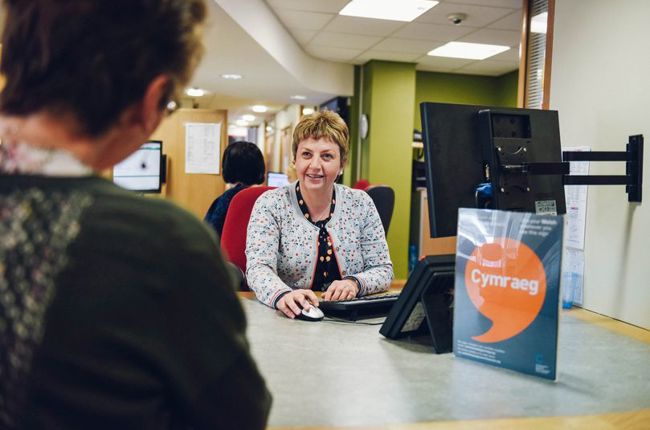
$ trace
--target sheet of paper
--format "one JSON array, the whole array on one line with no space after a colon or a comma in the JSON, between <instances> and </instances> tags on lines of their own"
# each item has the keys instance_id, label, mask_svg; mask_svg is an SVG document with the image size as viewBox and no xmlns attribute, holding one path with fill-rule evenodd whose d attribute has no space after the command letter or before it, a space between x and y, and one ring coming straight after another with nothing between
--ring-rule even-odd
<instances>
[{"instance_id":1,"label":"sheet of paper","mask_svg":"<svg viewBox=\"0 0 650 430\"><path fill-rule=\"evenodd\" d=\"M584 185L573 185L571 186L565 186L566 205L568 222L566 233L567 237L566 242L566 246L576 249L584 250L585 227L587 203L587 194L588 186ZM570 175L588 175L589 171L589 162L570 162ZM580 146L578 147L568 147L562 149L565 151L589 151L592 149L587 146Z\"/></svg>"},{"instance_id":2,"label":"sheet of paper","mask_svg":"<svg viewBox=\"0 0 650 430\"><path fill-rule=\"evenodd\" d=\"M220 149L221 127L221 123L185 123L185 173L190 174L220 174Z\"/></svg>"}]
</instances>

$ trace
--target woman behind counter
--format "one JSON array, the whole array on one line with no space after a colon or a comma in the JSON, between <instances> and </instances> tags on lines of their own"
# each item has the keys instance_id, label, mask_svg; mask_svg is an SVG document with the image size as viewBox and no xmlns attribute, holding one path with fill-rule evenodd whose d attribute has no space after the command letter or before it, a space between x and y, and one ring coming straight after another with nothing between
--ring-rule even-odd
<instances>
[{"instance_id":1,"label":"woman behind counter","mask_svg":"<svg viewBox=\"0 0 650 430\"><path fill-rule=\"evenodd\" d=\"M248 227L246 250L247 262L247 282L260 301L283 312L288 318L294 318L309 303L318 307L318 300L313 291L324 291L323 300L343 300L387 290L393 278L392 265L381 221L374 204L367 193L334 183L344 168L349 150L348 129L344 121L334 112L322 111L303 117L294 130L292 148L298 181L284 187L264 193L255 204Z\"/></svg>"}]
</instances>

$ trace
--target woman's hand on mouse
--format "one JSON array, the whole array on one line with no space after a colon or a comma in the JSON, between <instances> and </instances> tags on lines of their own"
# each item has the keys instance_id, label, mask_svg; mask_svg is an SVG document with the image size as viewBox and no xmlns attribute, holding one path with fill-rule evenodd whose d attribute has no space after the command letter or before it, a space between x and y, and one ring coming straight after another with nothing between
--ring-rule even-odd
<instances>
[{"instance_id":1,"label":"woman's hand on mouse","mask_svg":"<svg viewBox=\"0 0 650 430\"><path fill-rule=\"evenodd\" d=\"M359 291L357 283L351 279L345 279L341 280L333 281L322 296L323 300L332 301L349 300L356 297Z\"/></svg>"},{"instance_id":2,"label":"woman's hand on mouse","mask_svg":"<svg viewBox=\"0 0 650 430\"><path fill-rule=\"evenodd\" d=\"M302 309L311 305L318 307L318 298L312 290L302 289L297 289L282 296L276 304L276 308L288 317L293 319L300 313Z\"/></svg>"}]
</instances>

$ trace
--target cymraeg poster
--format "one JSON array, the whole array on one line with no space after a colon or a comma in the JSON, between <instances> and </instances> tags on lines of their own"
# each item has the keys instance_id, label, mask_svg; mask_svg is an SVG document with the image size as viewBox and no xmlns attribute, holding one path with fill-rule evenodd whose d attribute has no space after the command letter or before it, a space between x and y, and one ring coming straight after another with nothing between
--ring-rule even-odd
<instances>
[{"instance_id":1,"label":"cymraeg poster","mask_svg":"<svg viewBox=\"0 0 650 430\"><path fill-rule=\"evenodd\" d=\"M563 232L563 218L559 216L477 209L459 209L456 263L453 344L453 352L457 356L553 380L556 380L560 280Z\"/></svg>"}]
</instances>

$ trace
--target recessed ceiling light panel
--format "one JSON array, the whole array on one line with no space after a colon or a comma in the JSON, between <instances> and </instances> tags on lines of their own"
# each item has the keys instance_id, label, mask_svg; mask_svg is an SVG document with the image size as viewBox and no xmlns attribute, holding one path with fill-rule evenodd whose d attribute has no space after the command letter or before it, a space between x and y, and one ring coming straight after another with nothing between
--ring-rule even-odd
<instances>
[{"instance_id":1,"label":"recessed ceiling light panel","mask_svg":"<svg viewBox=\"0 0 650 430\"><path fill-rule=\"evenodd\" d=\"M242 120L250 122L255 121L255 116L251 114L246 114L242 116Z\"/></svg>"},{"instance_id":2,"label":"recessed ceiling light panel","mask_svg":"<svg viewBox=\"0 0 650 430\"><path fill-rule=\"evenodd\" d=\"M264 113L268 111L268 107L264 105L255 105L251 108L253 112L260 113Z\"/></svg>"},{"instance_id":3,"label":"recessed ceiling light panel","mask_svg":"<svg viewBox=\"0 0 650 430\"><path fill-rule=\"evenodd\" d=\"M468 59L478 60L482 60L508 50L510 47L506 46L459 42L450 42L429 52L428 55L433 56Z\"/></svg>"},{"instance_id":4,"label":"recessed ceiling light panel","mask_svg":"<svg viewBox=\"0 0 650 430\"><path fill-rule=\"evenodd\" d=\"M439 3L438 1L430 0L351 0L339 13L339 15L368 18L407 22L412 21Z\"/></svg>"},{"instance_id":5,"label":"recessed ceiling light panel","mask_svg":"<svg viewBox=\"0 0 650 430\"><path fill-rule=\"evenodd\" d=\"M306 100L307 97L303 95L293 95L289 97L294 100Z\"/></svg>"},{"instance_id":6,"label":"recessed ceiling light panel","mask_svg":"<svg viewBox=\"0 0 650 430\"><path fill-rule=\"evenodd\" d=\"M242 79L242 75L233 73L228 73L230 74L223 74L220 76L224 79L231 80L237 80Z\"/></svg>"}]
</instances>

